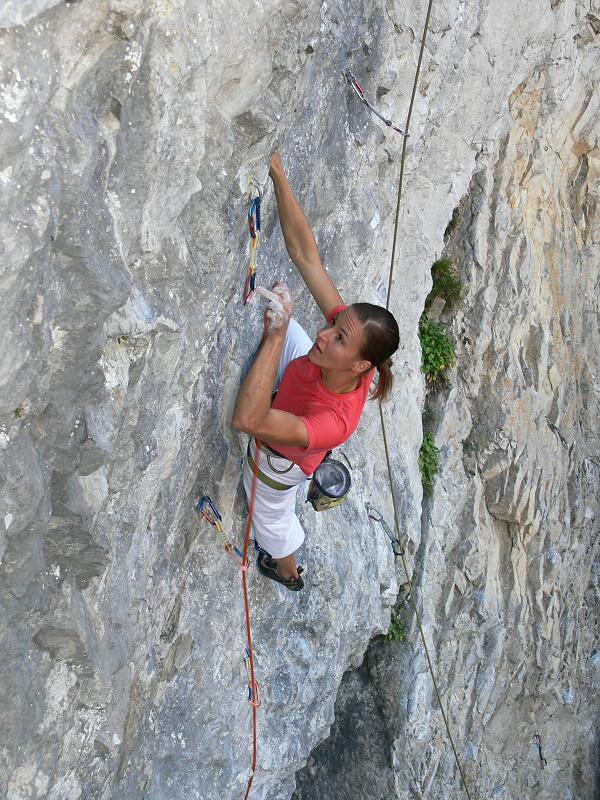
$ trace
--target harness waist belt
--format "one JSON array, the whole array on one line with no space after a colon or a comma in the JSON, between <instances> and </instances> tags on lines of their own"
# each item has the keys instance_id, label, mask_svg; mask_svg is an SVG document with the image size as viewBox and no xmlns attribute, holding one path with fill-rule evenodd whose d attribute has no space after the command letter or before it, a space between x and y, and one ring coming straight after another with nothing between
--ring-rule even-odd
<instances>
[{"instance_id":1,"label":"harness waist belt","mask_svg":"<svg viewBox=\"0 0 600 800\"><path fill-rule=\"evenodd\" d=\"M250 452L250 445L248 445L247 457L251 470L261 482L273 489L280 491L288 490L294 487L281 483L276 481L268 476L258 468Z\"/></svg>"},{"instance_id":2,"label":"harness waist belt","mask_svg":"<svg viewBox=\"0 0 600 800\"><path fill-rule=\"evenodd\" d=\"M265 449L267 450L272 454L280 458L287 458L273 448L263 442L261 442L261 449Z\"/></svg>"}]
</instances>

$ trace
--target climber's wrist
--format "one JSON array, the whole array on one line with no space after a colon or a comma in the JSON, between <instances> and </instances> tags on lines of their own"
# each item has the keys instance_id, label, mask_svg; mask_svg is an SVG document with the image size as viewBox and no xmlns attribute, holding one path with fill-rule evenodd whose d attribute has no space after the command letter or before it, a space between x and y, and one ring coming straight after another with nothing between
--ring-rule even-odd
<instances>
[{"instance_id":1,"label":"climber's wrist","mask_svg":"<svg viewBox=\"0 0 600 800\"><path fill-rule=\"evenodd\" d=\"M278 151L277 151L273 156L270 164L269 175L274 182L287 179L284 171Z\"/></svg>"},{"instance_id":2,"label":"climber's wrist","mask_svg":"<svg viewBox=\"0 0 600 800\"><path fill-rule=\"evenodd\" d=\"M271 321L265 316L264 320L263 341L268 338L275 343L280 339L284 341L288 326L289 321L277 327L271 327Z\"/></svg>"},{"instance_id":3,"label":"climber's wrist","mask_svg":"<svg viewBox=\"0 0 600 800\"><path fill-rule=\"evenodd\" d=\"M275 185L279 185L287 180L285 173L282 169L276 169L270 168L269 175L272 181Z\"/></svg>"},{"instance_id":4,"label":"climber's wrist","mask_svg":"<svg viewBox=\"0 0 600 800\"><path fill-rule=\"evenodd\" d=\"M289 323L289 320L283 324L278 327L274 328L270 331L268 335L276 337L276 338L285 339L286 334Z\"/></svg>"}]
</instances>

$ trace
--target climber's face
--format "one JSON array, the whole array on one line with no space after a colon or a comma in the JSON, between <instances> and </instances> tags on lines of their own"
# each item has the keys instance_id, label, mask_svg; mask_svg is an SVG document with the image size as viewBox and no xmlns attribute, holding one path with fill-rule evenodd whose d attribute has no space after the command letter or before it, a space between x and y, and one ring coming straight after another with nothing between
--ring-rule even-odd
<instances>
[{"instance_id":1,"label":"climber's face","mask_svg":"<svg viewBox=\"0 0 600 800\"><path fill-rule=\"evenodd\" d=\"M360 348L363 337L363 325L349 308L340 312L334 319L332 324L325 327L318 333L316 340L308 354L309 361L325 370L346 371L359 374L370 368L371 364L360 356Z\"/></svg>"}]
</instances>

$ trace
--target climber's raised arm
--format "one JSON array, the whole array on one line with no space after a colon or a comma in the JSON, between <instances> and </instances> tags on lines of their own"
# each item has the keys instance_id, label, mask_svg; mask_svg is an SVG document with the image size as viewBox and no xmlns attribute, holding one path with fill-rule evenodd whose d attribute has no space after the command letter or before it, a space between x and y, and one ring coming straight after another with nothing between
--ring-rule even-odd
<instances>
[{"instance_id":1,"label":"climber's raised arm","mask_svg":"<svg viewBox=\"0 0 600 800\"><path fill-rule=\"evenodd\" d=\"M289 257L299 270L306 285L326 318L330 311L337 306L343 304L341 296L324 268L310 224L293 192L282 165L277 151L272 159L269 174L273 181L280 221Z\"/></svg>"}]
</instances>

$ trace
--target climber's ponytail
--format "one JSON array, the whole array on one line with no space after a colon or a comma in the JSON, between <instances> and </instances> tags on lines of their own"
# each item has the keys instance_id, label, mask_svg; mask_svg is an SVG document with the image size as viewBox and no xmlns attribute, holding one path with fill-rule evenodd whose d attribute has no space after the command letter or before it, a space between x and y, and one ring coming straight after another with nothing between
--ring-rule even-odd
<instances>
[{"instance_id":1,"label":"climber's ponytail","mask_svg":"<svg viewBox=\"0 0 600 800\"><path fill-rule=\"evenodd\" d=\"M356 303L351 306L352 310L363 325L364 336L360 352L361 357L367 360L377 368L378 374L377 384L371 395L371 399L379 399L381 403L387 399L392 389L393 381L391 355L397 350L399 343L399 333L398 326L394 317L388 310L382 307L367 303Z\"/></svg>"},{"instance_id":2,"label":"climber's ponytail","mask_svg":"<svg viewBox=\"0 0 600 800\"><path fill-rule=\"evenodd\" d=\"M391 371L392 359L388 359L376 367L377 371L377 380L376 385L371 394L369 399L378 399L382 402L385 402L388 398L393 386L393 375Z\"/></svg>"}]
</instances>

